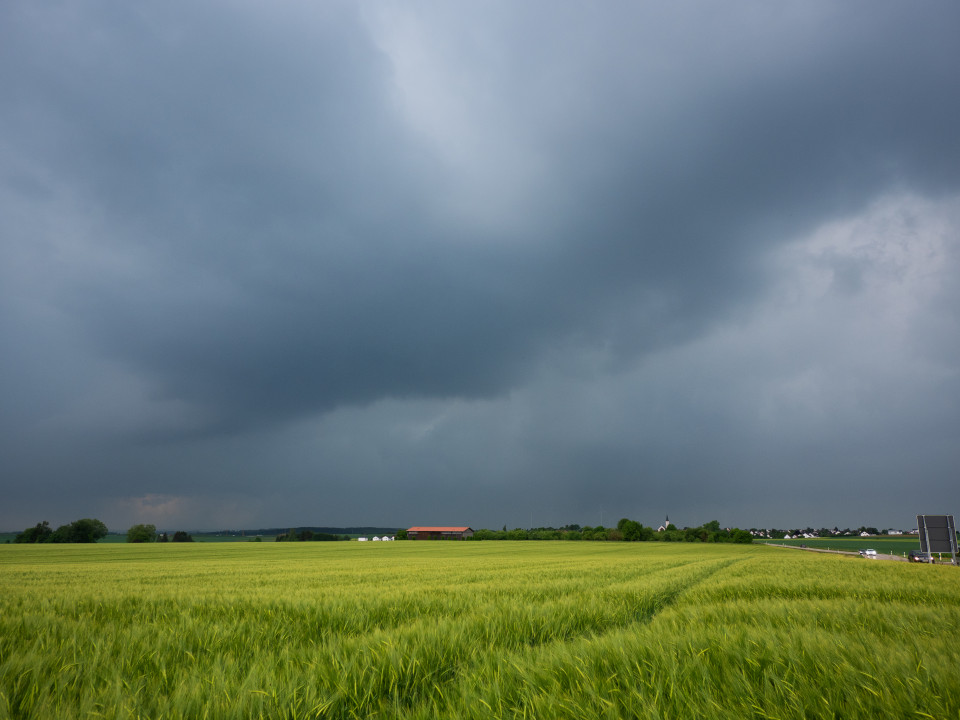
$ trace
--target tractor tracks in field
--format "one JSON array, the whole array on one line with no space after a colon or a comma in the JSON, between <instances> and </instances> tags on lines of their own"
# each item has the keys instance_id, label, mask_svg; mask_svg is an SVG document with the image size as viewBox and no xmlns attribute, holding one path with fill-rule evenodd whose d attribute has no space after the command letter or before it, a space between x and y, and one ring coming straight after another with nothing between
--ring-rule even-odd
<instances>
[{"instance_id":1,"label":"tractor tracks in field","mask_svg":"<svg viewBox=\"0 0 960 720\"><path fill-rule=\"evenodd\" d=\"M664 611L678 604L681 599L720 573L742 562L748 558L734 558L717 561L701 561L694 564L700 567L692 568L688 564L680 567L674 571L680 572L690 569L695 569L696 573L690 577L687 582L683 582L666 594L654 613L644 620L645 625L651 622Z\"/></svg>"},{"instance_id":2,"label":"tractor tracks in field","mask_svg":"<svg viewBox=\"0 0 960 720\"><path fill-rule=\"evenodd\" d=\"M604 647L621 648L620 638L638 634L664 613L682 602L705 583L749 558L699 559L656 568L638 567L635 577L623 576L616 582L599 585L594 593L577 593L565 599L552 596L541 605L491 603L474 618L458 617L450 628L457 639L435 653L444 660L443 693L469 695L484 687L499 684L518 668L535 668L519 672L521 676L562 674L573 672L583 664L583 658L610 657ZM437 626L433 621L425 619L399 631L415 633L408 637L408 648L418 647ZM427 707L421 699L414 707Z\"/></svg>"},{"instance_id":3,"label":"tractor tracks in field","mask_svg":"<svg viewBox=\"0 0 960 720\"><path fill-rule=\"evenodd\" d=\"M717 575L742 562L748 558L734 558L721 560L699 560L669 567L652 573L642 572L636 578L607 586L598 592L597 601L604 608L616 607L620 609L615 618L605 623L596 623L580 632L552 642L542 643L544 647L563 645L579 641L601 640L611 634L648 625L663 613L682 602L684 598Z\"/></svg>"}]
</instances>

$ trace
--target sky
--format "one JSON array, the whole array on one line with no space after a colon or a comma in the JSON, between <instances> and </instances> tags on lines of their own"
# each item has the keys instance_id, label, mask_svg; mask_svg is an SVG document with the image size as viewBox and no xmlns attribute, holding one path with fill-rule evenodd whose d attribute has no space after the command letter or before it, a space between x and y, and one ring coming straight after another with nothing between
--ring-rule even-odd
<instances>
[{"instance_id":1,"label":"sky","mask_svg":"<svg viewBox=\"0 0 960 720\"><path fill-rule=\"evenodd\" d=\"M138 522L169 529L377 525L467 525L477 528L615 524L619 518L692 527L714 519L729 527L916 527L915 515L960 513L960 5L952 1L649 2L372 0L276 3L168 0L133 3L8 0L0 12L0 530L95 517L119 532Z\"/></svg>"}]
</instances>

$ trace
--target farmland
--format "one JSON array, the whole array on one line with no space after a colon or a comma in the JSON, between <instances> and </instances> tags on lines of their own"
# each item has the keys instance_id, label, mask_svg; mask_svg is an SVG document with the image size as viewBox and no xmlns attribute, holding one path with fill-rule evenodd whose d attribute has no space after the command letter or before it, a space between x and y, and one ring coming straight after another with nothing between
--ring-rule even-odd
<instances>
[{"instance_id":1,"label":"farmland","mask_svg":"<svg viewBox=\"0 0 960 720\"><path fill-rule=\"evenodd\" d=\"M646 543L405 543L260 543L0 546L0 718L267 717L308 718L467 718L516 717L762 718L959 717L960 708L960 569L881 562L755 546Z\"/></svg>"}]
</instances>

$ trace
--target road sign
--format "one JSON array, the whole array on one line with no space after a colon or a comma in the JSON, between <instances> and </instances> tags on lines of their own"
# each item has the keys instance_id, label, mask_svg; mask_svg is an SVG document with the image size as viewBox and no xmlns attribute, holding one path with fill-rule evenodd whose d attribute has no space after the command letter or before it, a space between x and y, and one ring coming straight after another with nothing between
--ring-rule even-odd
<instances>
[{"instance_id":1,"label":"road sign","mask_svg":"<svg viewBox=\"0 0 960 720\"><path fill-rule=\"evenodd\" d=\"M917 519L920 538L921 551L931 553L949 553L955 557L958 553L956 529L953 515L918 515Z\"/></svg>"}]
</instances>

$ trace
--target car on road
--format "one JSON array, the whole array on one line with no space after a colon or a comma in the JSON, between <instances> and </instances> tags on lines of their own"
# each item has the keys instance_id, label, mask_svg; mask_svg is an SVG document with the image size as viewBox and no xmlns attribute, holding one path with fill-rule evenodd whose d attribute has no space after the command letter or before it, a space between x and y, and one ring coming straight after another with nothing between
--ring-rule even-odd
<instances>
[{"instance_id":1,"label":"car on road","mask_svg":"<svg viewBox=\"0 0 960 720\"><path fill-rule=\"evenodd\" d=\"M908 560L912 562L933 563L933 559L931 554L919 551L911 551L908 556Z\"/></svg>"},{"instance_id":2,"label":"car on road","mask_svg":"<svg viewBox=\"0 0 960 720\"><path fill-rule=\"evenodd\" d=\"M867 558L872 559L876 559L877 553L875 549L861 549L859 552L861 556Z\"/></svg>"}]
</instances>

